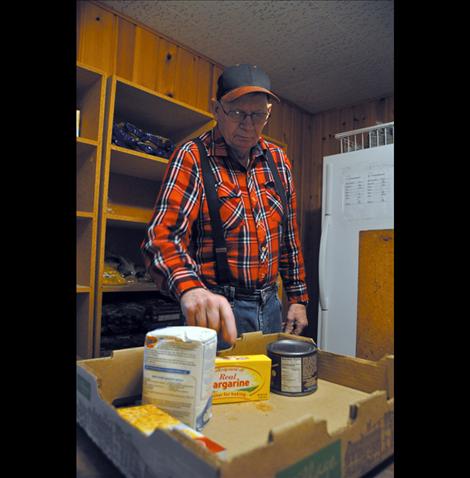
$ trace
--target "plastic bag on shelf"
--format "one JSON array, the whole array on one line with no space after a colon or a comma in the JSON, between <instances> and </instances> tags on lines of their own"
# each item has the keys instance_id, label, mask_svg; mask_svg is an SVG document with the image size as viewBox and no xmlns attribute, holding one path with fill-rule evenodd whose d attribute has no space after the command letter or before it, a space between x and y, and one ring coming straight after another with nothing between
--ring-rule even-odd
<instances>
[{"instance_id":1,"label":"plastic bag on shelf","mask_svg":"<svg viewBox=\"0 0 470 478\"><path fill-rule=\"evenodd\" d=\"M113 125L112 138L112 143L118 146L124 147L132 149L137 149L137 142L139 141L139 137L133 135L126 130L123 123L116 123Z\"/></svg>"},{"instance_id":2,"label":"plastic bag on shelf","mask_svg":"<svg viewBox=\"0 0 470 478\"><path fill-rule=\"evenodd\" d=\"M105 262L103 272L103 285L123 285L128 284L126 280L117 269L114 265Z\"/></svg>"},{"instance_id":3,"label":"plastic bag on shelf","mask_svg":"<svg viewBox=\"0 0 470 478\"><path fill-rule=\"evenodd\" d=\"M105 262L112 265L116 267L116 268L121 274L125 278L128 276L135 276L136 274L135 266L133 262L128 260L123 256L107 252L105 258Z\"/></svg>"}]
</instances>

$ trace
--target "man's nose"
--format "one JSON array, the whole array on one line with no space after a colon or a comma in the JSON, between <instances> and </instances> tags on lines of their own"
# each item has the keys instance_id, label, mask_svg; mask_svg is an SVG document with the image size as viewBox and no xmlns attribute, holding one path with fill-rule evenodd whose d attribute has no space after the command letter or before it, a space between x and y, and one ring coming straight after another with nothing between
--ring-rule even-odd
<instances>
[{"instance_id":1,"label":"man's nose","mask_svg":"<svg viewBox=\"0 0 470 478\"><path fill-rule=\"evenodd\" d=\"M246 128L248 127L253 128L255 127L254 120L253 121L252 115L245 115L245 117L240 124Z\"/></svg>"}]
</instances>

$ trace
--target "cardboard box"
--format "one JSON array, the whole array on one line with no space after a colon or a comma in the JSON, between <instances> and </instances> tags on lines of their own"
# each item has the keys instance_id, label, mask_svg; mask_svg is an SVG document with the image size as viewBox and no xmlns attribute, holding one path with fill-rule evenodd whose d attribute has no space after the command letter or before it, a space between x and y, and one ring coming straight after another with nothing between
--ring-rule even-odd
<instances>
[{"instance_id":1,"label":"cardboard box","mask_svg":"<svg viewBox=\"0 0 470 478\"><path fill-rule=\"evenodd\" d=\"M318 390L311 395L294 397L271 394L268 401L221 404L213 407L213 416L202 434L226 447L227 457L223 460L177 430L170 431L158 429L148 437L122 419L113 405L118 400L130 402L140 396L142 391L143 347L115 351L111 357L77 361L77 420L91 438L127 477L138 478L176 477L225 478L360 477L394 453L393 356L389 355L376 362L326 352L318 350ZM257 332L243 335L234 346L220 355L266 354L266 344L282 338L310 339L282 334L263 335Z\"/></svg>"}]
</instances>

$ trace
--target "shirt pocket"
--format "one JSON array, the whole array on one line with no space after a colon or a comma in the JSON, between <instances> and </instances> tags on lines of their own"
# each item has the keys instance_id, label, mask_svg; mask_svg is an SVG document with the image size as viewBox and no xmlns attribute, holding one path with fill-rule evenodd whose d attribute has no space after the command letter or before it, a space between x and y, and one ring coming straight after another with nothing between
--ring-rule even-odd
<instances>
[{"instance_id":1,"label":"shirt pocket","mask_svg":"<svg viewBox=\"0 0 470 478\"><path fill-rule=\"evenodd\" d=\"M239 227L243 220L245 214L242 196L239 188L237 185L229 183L216 183L217 194L219 201L219 208L221 221L225 231L231 231Z\"/></svg>"},{"instance_id":2,"label":"shirt pocket","mask_svg":"<svg viewBox=\"0 0 470 478\"><path fill-rule=\"evenodd\" d=\"M265 208L266 210L266 215L268 219L281 223L284 215L284 208L281 199L276 190L274 180L267 180L264 185L266 200Z\"/></svg>"}]
</instances>

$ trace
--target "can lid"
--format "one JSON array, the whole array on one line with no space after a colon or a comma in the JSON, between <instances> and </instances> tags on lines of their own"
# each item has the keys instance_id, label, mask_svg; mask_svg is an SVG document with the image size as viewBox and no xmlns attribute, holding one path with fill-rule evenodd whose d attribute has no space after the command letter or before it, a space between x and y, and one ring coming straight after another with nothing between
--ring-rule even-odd
<instances>
[{"instance_id":1,"label":"can lid","mask_svg":"<svg viewBox=\"0 0 470 478\"><path fill-rule=\"evenodd\" d=\"M304 355L310 353L316 352L316 346L312 343L298 340L286 339L281 339L281 340L268 344L267 349L270 352L287 355L293 356L297 356Z\"/></svg>"}]
</instances>

